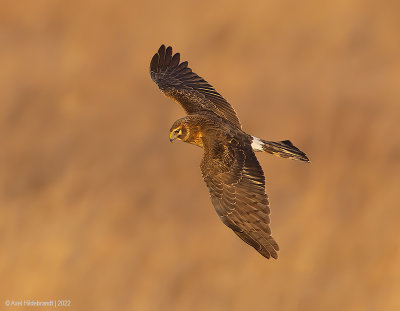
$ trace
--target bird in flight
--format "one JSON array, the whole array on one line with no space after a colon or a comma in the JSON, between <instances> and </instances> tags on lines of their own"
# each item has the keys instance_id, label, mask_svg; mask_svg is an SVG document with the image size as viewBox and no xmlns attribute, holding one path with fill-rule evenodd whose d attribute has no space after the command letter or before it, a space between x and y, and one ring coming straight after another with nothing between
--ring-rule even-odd
<instances>
[{"instance_id":1,"label":"bird in flight","mask_svg":"<svg viewBox=\"0 0 400 311\"><path fill-rule=\"evenodd\" d=\"M270 224L270 211L268 198L265 189L265 179L263 171L256 157L254 152L266 152L280 157L309 162L306 154L293 145L289 140L274 142L254 137L243 131L237 115L232 107L210 84L190 69L187 61L180 62L180 53L172 54L172 48L162 45L153 57L150 64L150 74L152 79L166 96L170 97L182 106L187 115L174 122L170 130L170 141L179 140L201 147L204 152L200 167L205 182L209 190L212 203L221 221L245 242L252 246L262 255L267 258L272 257L276 259L279 246L271 235Z\"/></svg>"}]
</instances>

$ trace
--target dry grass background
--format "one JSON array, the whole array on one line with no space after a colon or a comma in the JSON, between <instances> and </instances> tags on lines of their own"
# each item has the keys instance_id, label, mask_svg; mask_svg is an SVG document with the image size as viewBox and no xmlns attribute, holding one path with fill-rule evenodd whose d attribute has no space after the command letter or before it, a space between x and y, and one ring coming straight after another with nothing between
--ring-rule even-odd
<instances>
[{"instance_id":1,"label":"dry grass background","mask_svg":"<svg viewBox=\"0 0 400 311\"><path fill-rule=\"evenodd\" d=\"M0 310L5 299L71 299L75 310L400 310L400 211L399 207L400 171L400 7L398 1L251 1L246 3L227 1L66 1L38 0L34 1L2 1L0 5ZM221 223L213 209L199 171L201 149L181 143L170 144L168 138L169 126L184 113L180 107L163 96L150 79L148 72L149 61L161 43L171 44L188 61L193 69L215 86L236 108L245 130L264 139L290 139L311 157L310 165L258 154L266 175L272 210L272 231L281 248L279 261L268 261L242 242Z\"/></svg>"}]
</instances>

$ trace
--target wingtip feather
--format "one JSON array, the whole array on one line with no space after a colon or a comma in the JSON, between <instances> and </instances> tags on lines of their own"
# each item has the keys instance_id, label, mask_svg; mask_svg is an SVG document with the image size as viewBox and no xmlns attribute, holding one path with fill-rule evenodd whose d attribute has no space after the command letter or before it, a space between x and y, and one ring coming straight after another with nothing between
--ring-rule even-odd
<instances>
[{"instance_id":1,"label":"wingtip feather","mask_svg":"<svg viewBox=\"0 0 400 311\"><path fill-rule=\"evenodd\" d=\"M157 72L158 65L159 63L159 59L160 57L158 53L156 53L152 58L150 64L150 70L151 74L153 72Z\"/></svg>"},{"instance_id":2,"label":"wingtip feather","mask_svg":"<svg viewBox=\"0 0 400 311\"><path fill-rule=\"evenodd\" d=\"M160 55L165 53L165 50L166 48L164 44L162 44L158 50L158 54L160 54Z\"/></svg>"},{"instance_id":3,"label":"wingtip feather","mask_svg":"<svg viewBox=\"0 0 400 311\"><path fill-rule=\"evenodd\" d=\"M170 66L174 68L178 66L180 61L180 53L175 53L177 54L174 54L170 63Z\"/></svg>"}]
</instances>

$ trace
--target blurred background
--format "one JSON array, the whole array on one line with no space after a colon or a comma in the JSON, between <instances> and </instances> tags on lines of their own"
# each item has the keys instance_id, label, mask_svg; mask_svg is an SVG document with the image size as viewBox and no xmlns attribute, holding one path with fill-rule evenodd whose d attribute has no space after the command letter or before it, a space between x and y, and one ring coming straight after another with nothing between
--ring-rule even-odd
<instances>
[{"instance_id":1,"label":"blurred background","mask_svg":"<svg viewBox=\"0 0 400 311\"><path fill-rule=\"evenodd\" d=\"M75 310L400 310L400 209L398 196L400 187L400 5L398 1L249 1L245 3L228 1L68 1L38 0L34 1L1 1L0 9L0 310L6 299L70 299ZM257 154L265 172L272 213L272 231L281 248L278 260L267 260L235 236L217 217L200 173L201 149L182 143L169 144L169 128L173 122L184 115L182 108L161 94L147 73L150 59L162 43L173 46L196 72L212 84L236 109L245 131L262 138L272 140L289 139L309 156L312 162L308 165L263 154Z\"/></svg>"}]
</instances>

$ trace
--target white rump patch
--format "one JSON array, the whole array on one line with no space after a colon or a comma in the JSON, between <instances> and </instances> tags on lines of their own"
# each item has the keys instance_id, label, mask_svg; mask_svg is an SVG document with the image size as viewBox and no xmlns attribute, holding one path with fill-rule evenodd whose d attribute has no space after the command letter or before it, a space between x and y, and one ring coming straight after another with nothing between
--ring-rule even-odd
<instances>
[{"instance_id":1,"label":"white rump patch","mask_svg":"<svg viewBox=\"0 0 400 311\"><path fill-rule=\"evenodd\" d=\"M258 138L252 136L253 140L252 144L251 145L252 149L255 151L263 151L263 147L264 143Z\"/></svg>"}]
</instances>

